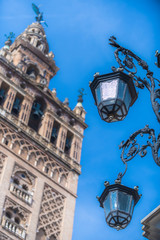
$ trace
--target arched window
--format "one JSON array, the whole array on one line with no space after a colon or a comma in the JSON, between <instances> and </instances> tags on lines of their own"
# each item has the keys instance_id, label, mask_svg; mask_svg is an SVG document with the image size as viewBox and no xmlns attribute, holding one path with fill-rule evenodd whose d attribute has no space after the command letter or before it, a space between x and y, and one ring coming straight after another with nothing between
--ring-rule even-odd
<instances>
[{"instance_id":1,"label":"arched window","mask_svg":"<svg viewBox=\"0 0 160 240\"><path fill-rule=\"evenodd\" d=\"M40 49L43 48L41 47L42 45L41 41L37 41L37 43L36 47Z\"/></svg>"},{"instance_id":2,"label":"arched window","mask_svg":"<svg viewBox=\"0 0 160 240\"><path fill-rule=\"evenodd\" d=\"M2 83L0 89L0 105L4 105L3 104L7 96L7 93L9 89L9 86L3 82Z\"/></svg>"},{"instance_id":3,"label":"arched window","mask_svg":"<svg viewBox=\"0 0 160 240\"><path fill-rule=\"evenodd\" d=\"M26 74L32 79L36 80L38 74L38 70L36 66L32 65L30 65L27 69Z\"/></svg>"},{"instance_id":4,"label":"arched window","mask_svg":"<svg viewBox=\"0 0 160 240\"><path fill-rule=\"evenodd\" d=\"M21 107L21 105L23 100L23 96L18 93L16 95L12 109L12 112L11 113L16 116L18 117Z\"/></svg>"},{"instance_id":5,"label":"arched window","mask_svg":"<svg viewBox=\"0 0 160 240\"><path fill-rule=\"evenodd\" d=\"M65 145L65 149L64 150L66 154L69 154L70 152L71 145L73 137L73 134L72 133L68 131L67 134Z\"/></svg>"},{"instance_id":6,"label":"arched window","mask_svg":"<svg viewBox=\"0 0 160 240\"><path fill-rule=\"evenodd\" d=\"M61 125L57 122L55 120L53 126L52 130L51 139L51 143L56 144L56 141L57 139L60 126Z\"/></svg>"},{"instance_id":7,"label":"arched window","mask_svg":"<svg viewBox=\"0 0 160 240\"><path fill-rule=\"evenodd\" d=\"M37 97L33 103L30 117L29 122L29 124L28 125L36 131L38 131L41 120L42 117L46 108L46 102L44 101L45 100L39 97Z\"/></svg>"},{"instance_id":8,"label":"arched window","mask_svg":"<svg viewBox=\"0 0 160 240\"><path fill-rule=\"evenodd\" d=\"M19 217L15 217L14 221L16 222L14 223L20 224L20 218Z\"/></svg>"},{"instance_id":9,"label":"arched window","mask_svg":"<svg viewBox=\"0 0 160 240\"><path fill-rule=\"evenodd\" d=\"M19 185L19 179L18 178L14 178L13 181L14 184Z\"/></svg>"},{"instance_id":10,"label":"arched window","mask_svg":"<svg viewBox=\"0 0 160 240\"><path fill-rule=\"evenodd\" d=\"M10 211L6 211L5 215L6 215L7 218L11 219L12 217L12 215Z\"/></svg>"}]
</instances>

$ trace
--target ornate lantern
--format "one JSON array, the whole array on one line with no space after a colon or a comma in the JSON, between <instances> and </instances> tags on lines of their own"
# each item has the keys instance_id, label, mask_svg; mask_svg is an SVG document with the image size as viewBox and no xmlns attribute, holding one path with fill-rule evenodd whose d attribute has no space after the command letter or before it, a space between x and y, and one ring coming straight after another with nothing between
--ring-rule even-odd
<instances>
[{"instance_id":1,"label":"ornate lantern","mask_svg":"<svg viewBox=\"0 0 160 240\"><path fill-rule=\"evenodd\" d=\"M133 189L120 184L121 183L116 183L110 186L108 182L104 182L108 184L105 184L106 187L100 198L98 198L101 207L104 208L105 215L106 221L109 226L118 230L126 228L129 223L130 223L135 205L136 205L140 198L140 197L138 193L138 186Z\"/></svg>"},{"instance_id":2,"label":"ornate lantern","mask_svg":"<svg viewBox=\"0 0 160 240\"><path fill-rule=\"evenodd\" d=\"M95 74L95 77L93 81L90 85L91 90L94 98L95 100L95 104L97 105L99 114L103 121L110 122L120 121L124 119L128 113L129 107L133 105L137 98L137 95L133 81L129 75L128 75L123 72L117 71L119 72L115 72L103 75Z\"/></svg>"}]
</instances>

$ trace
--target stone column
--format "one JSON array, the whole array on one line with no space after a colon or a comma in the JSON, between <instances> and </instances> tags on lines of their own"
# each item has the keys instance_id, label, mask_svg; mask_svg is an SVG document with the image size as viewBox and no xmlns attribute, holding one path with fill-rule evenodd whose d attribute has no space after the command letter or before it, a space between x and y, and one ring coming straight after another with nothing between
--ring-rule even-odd
<instances>
[{"instance_id":1,"label":"stone column","mask_svg":"<svg viewBox=\"0 0 160 240\"><path fill-rule=\"evenodd\" d=\"M70 157L72 158L79 163L80 161L81 154L82 140L76 136L74 136L72 141L70 153Z\"/></svg>"},{"instance_id":2,"label":"stone column","mask_svg":"<svg viewBox=\"0 0 160 240\"><path fill-rule=\"evenodd\" d=\"M42 121L41 128L40 126L39 133L40 135L47 140L50 141L51 136L53 127L54 119L52 115L50 113L46 112L45 111L44 117Z\"/></svg>"},{"instance_id":3,"label":"stone column","mask_svg":"<svg viewBox=\"0 0 160 240\"><path fill-rule=\"evenodd\" d=\"M28 99L30 98L25 97L22 103L20 112L19 117L20 121L24 123L26 126L28 123L32 107L33 101L33 99Z\"/></svg>"},{"instance_id":4,"label":"stone column","mask_svg":"<svg viewBox=\"0 0 160 240\"><path fill-rule=\"evenodd\" d=\"M67 134L67 129L63 126L61 126L59 130L57 141L56 147L57 146L60 150L64 151L65 147L65 145Z\"/></svg>"},{"instance_id":5,"label":"stone column","mask_svg":"<svg viewBox=\"0 0 160 240\"><path fill-rule=\"evenodd\" d=\"M7 97L4 103L4 107L3 105L4 109L8 112L11 112L12 110L12 109L16 95L16 90L11 87L8 92L7 95Z\"/></svg>"}]
</instances>

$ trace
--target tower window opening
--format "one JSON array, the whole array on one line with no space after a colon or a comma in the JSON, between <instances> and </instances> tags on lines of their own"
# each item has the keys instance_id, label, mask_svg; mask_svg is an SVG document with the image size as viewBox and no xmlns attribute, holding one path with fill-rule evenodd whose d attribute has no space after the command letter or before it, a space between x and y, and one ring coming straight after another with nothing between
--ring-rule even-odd
<instances>
[{"instance_id":1,"label":"tower window opening","mask_svg":"<svg viewBox=\"0 0 160 240\"><path fill-rule=\"evenodd\" d=\"M20 218L16 217L15 217L14 221L16 222L14 223L20 224Z\"/></svg>"},{"instance_id":2,"label":"tower window opening","mask_svg":"<svg viewBox=\"0 0 160 240\"><path fill-rule=\"evenodd\" d=\"M41 41L37 41L37 43L36 47L40 49L42 48L42 46Z\"/></svg>"},{"instance_id":3,"label":"tower window opening","mask_svg":"<svg viewBox=\"0 0 160 240\"><path fill-rule=\"evenodd\" d=\"M38 68L37 70L36 66L30 65L27 70L26 73L30 78L36 80L38 73Z\"/></svg>"},{"instance_id":4,"label":"tower window opening","mask_svg":"<svg viewBox=\"0 0 160 240\"><path fill-rule=\"evenodd\" d=\"M7 144L8 146L9 142L6 138L5 143L6 146Z\"/></svg>"},{"instance_id":5,"label":"tower window opening","mask_svg":"<svg viewBox=\"0 0 160 240\"><path fill-rule=\"evenodd\" d=\"M3 104L7 96L7 93L9 89L9 86L3 82L2 83L2 84L0 88L0 105L4 105Z\"/></svg>"},{"instance_id":6,"label":"tower window opening","mask_svg":"<svg viewBox=\"0 0 160 240\"><path fill-rule=\"evenodd\" d=\"M61 125L57 122L55 120L53 126L52 130L51 139L51 143L56 144L56 141L57 139L60 126Z\"/></svg>"},{"instance_id":7,"label":"tower window opening","mask_svg":"<svg viewBox=\"0 0 160 240\"><path fill-rule=\"evenodd\" d=\"M12 216L11 212L7 211L6 212L5 214L7 218L11 219L12 217Z\"/></svg>"},{"instance_id":8,"label":"tower window opening","mask_svg":"<svg viewBox=\"0 0 160 240\"><path fill-rule=\"evenodd\" d=\"M49 167L46 166L44 170L47 175L49 172Z\"/></svg>"},{"instance_id":9,"label":"tower window opening","mask_svg":"<svg viewBox=\"0 0 160 240\"><path fill-rule=\"evenodd\" d=\"M40 123L41 123L41 119L43 115L46 108L46 104L44 100L42 98L38 98L37 96L37 98L33 103L30 117L29 122L29 126L36 131L40 130L39 129Z\"/></svg>"},{"instance_id":10,"label":"tower window opening","mask_svg":"<svg viewBox=\"0 0 160 240\"><path fill-rule=\"evenodd\" d=\"M73 135L72 133L68 131L67 134L65 146L65 151L64 149L65 153L69 154L70 152L71 145L72 141Z\"/></svg>"},{"instance_id":11,"label":"tower window opening","mask_svg":"<svg viewBox=\"0 0 160 240\"><path fill-rule=\"evenodd\" d=\"M23 97L19 94L17 94L12 108L12 112L11 113L16 116L18 116L21 108L22 100L23 102Z\"/></svg>"},{"instance_id":12,"label":"tower window opening","mask_svg":"<svg viewBox=\"0 0 160 240\"><path fill-rule=\"evenodd\" d=\"M19 179L18 178L14 178L13 181L14 184L19 185Z\"/></svg>"}]
</instances>

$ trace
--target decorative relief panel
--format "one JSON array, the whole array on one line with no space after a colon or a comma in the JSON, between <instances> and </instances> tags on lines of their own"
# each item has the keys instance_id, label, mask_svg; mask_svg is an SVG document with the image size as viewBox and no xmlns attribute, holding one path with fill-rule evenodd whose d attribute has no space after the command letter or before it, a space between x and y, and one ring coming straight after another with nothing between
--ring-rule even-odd
<instances>
[{"instance_id":1,"label":"decorative relief panel","mask_svg":"<svg viewBox=\"0 0 160 240\"><path fill-rule=\"evenodd\" d=\"M45 233L48 239L53 238L56 240L59 240L59 238L61 230L61 226L63 217L64 205L65 197L61 194L56 191L48 185L46 184L44 188L44 191L41 206L39 217L38 231L40 231L42 229Z\"/></svg>"},{"instance_id":2,"label":"decorative relief panel","mask_svg":"<svg viewBox=\"0 0 160 240\"><path fill-rule=\"evenodd\" d=\"M35 182L35 178L32 174L22 167L16 164L13 170L13 171L10 183L10 192L18 198L24 202L30 205L32 204L34 191Z\"/></svg>"},{"instance_id":3,"label":"decorative relief panel","mask_svg":"<svg viewBox=\"0 0 160 240\"><path fill-rule=\"evenodd\" d=\"M21 217L22 221L22 225L23 225L27 224L29 217L29 211L18 204L11 199L7 197L5 201L4 207L4 211L7 211L7 209L12 209L14 212L15 214L15 209L16 211Z\"/></svg>"},{"instance_id":4,"label":"decorative relief panel","mask_svg":"<svg viewBox=\"0 0 160 240\"><path fill-rule=\"evenodd\" d=\"M28 225L29 217L30 212L29 211L18 204L11 199L7 197L5 201L4 206L2 220L2 227L7 231L14 235L19 239L25 239L26 237L26 229Z\"/></svg>"},{"instance_id":5,"label":"decorative relief panel","mask_svg":"<svg viewBox=\"0 0 160 240\"><path fill-rule=\"evenodd\" d=\"M44 152L39 149L28 141L27 141L21 136L16 132L12 130L4 124L0 123L0 142L4 144L8 148L16 154L28 162L34 167L50 177L64 186L67 186L67 183L69 172L66 168L63 167L59 164L52 158L51 158Z\"/></svg>"}]
</instances>

